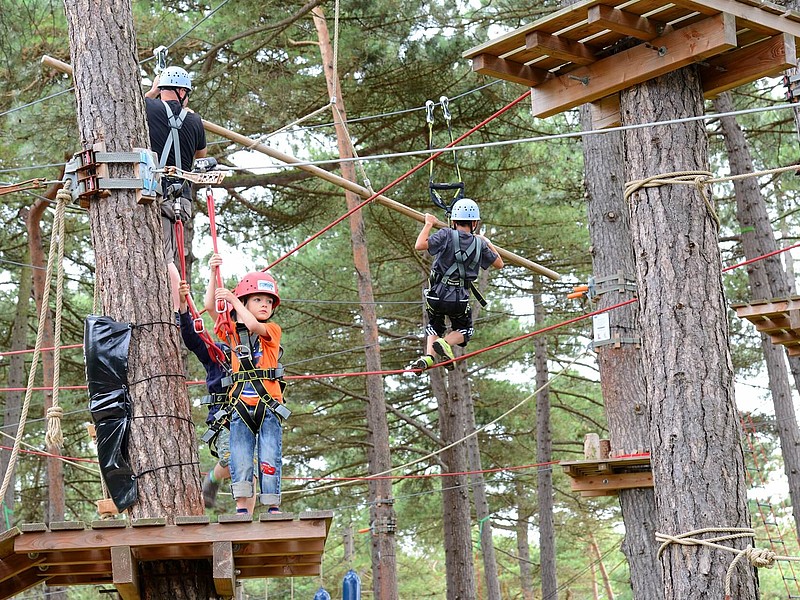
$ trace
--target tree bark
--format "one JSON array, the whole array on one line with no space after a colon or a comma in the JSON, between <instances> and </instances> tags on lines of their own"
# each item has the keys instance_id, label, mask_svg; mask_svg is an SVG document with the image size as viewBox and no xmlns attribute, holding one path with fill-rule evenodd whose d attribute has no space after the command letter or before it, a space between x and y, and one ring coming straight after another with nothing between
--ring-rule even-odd
<instances>
[{"instance_id":1,"label":"tree bark","mask_svg":"<svg viewBox=\"0 0 800 600\"><path fill-rule=\"evenodd\" d=\"M628 211L624 198L623 185L625 178L623 158L622 136L618 131L583 137L585 186L594 278L599 279L619 273L634 278L635 269ZM613 455L636 449L649 449L649 403L644 384L645 379L641 350L633 344L623 344L618 348L608 345L596 348L603 397ZM618 495L626 534L621 548L629 563L632 590L635 598L658 598L663 588L660 565L656 559L657 547L655 539L655 498L653 489L620 490ZM625 338L641 337L636 324L639 310L637 302L609 311L610 333ZM617 291L602 294L593 308L603 309L632 297L632 292ZM589 107L584 105L580 110L583 130L593 129Z\"/></svg>"},{"instance_id":2,"label":"tree bark","mask_svg":"<svg viewBox=\"0 0 800 600\"><path fill-rule=\"evenodd\" d=\"M472 558L471 519L467 475L453 475L446 478L442 485L443 520L447 582L447 600L474 600L476 596L476 581ZM464 361L455 363L455 369L450 372L448 385L444 391L444 376L441 368L429 372L434 392L437 386L444 394L438 396L440 435L444 444L449 445L464 437L466 417L465 387L462 382L467 377ZM447 473L465 473L468 467L466 444L460 443L440 453ZM434 379L439 379L439 384L434 388Z\"/></svg>"},{"instance_id":3,"label":"tree bark","mask_svg":"<svg viewBox=\"0 0 800 600\"><path fill-rule=\"evenodd\" d=\"M539 521L539 537L542 597L551 600L558 600L558 588L555 532L552 469L537 469L537 490ZM550 421L550 402L549 387L545 387L549 379L546 338L541 334L533 338L536 388L540 390L536 393L536 429L537 463L545 463L552 460L552 441ZM537 330L545 327L545 316L542 304L541 283L538 279L535 283L534 304L534 323Z\"/></svg>"},{"instance_id":4,"label":"tree bark","mask_svg":"<svg viewBox=\"0 0 800 600\"><path fill-rule=\"evenodd\" d=\"M800 433L794 409L786 364L785 349L773 344L767 335L762 333L760 337L767 368L769 386L771 390L776 420L775 424L779 437L792 507L800 507ZM737 215L741 228L742 249L747 260L778 249L770 221L757 179L753 177L734 181ZM777 255L746 266L752 299L770 299L777 296L789 296L789 290L781 264L781 258ZM721 122L732 175L754 172L753 160L744 134L734 117L722 117ZM729 112L733 110L733 104L728 93L719 96L714 102L717 112ZM796 531L800 532L800 514L794 514ZM773 282L778 284L773 289Z\"/></svg>"},{"instance_id":5,"label":"tree bark","mask_svg":"<svg viewBox=\"0 0 800 600\"><path fill-rule=\"evenodd\" d=\"M733 393L733 380L718 241L718 226L698 190L691 186L669 185L638 190L629 197L633 248L636 264L646 395L650 401L651 462L654 480L658 531L675 535L706 527L750 527L739 426ZM651 175L688 170L708 170L708 143L702 122L667 125L625 131L625 159L627 180L637 180ZM621 91L621 115L624 124L651 122L703 114L703 93L697 69L693 65ZM661 555L666 600L691 597L722 597L730 554L700 546L685 548L672 544ZM753 567L739 564L732 575L732 596L744 600L757 598L758 588ZM751 543L741 538L728 545L742 549Z\"/></svg>"},{"instance_id":6,"label":"tree bark","mask_svg":"<svg viewBox=\"0 0 800 600\"><path fill-rule=\"evenodd\" d=\"M529 538L528 531L531 512L527 500L526 488L520 480L515 481L515 488L517 503L516 540L520 578L520 585L523 600L534 600L534 590L532 570L531 565Z\"/></svg>"},{"instance_id":7,"label":"tree bark","mask_svg":"<svg viewBox=\"0 0 800 600\"><path fill-rule=\"evenodd\" d=\"M137 475L138 501L129 509L132 518L165 517L172 523L176 515L202 515L204 510L200 490L198 452L180 356L180 342L171 307L169 284L162 251L161 227L157 203L138 205L134 190L120 190L90 202L88 211L96 260L95 284L99 289L104 313L118 321L134 323L129 352L128 378L134 414L129 439L130 464ZM69 29L71 62L74 69L78 125L84 149L104 140L108 151L130 151L133 147L148 148L148 139L143 97L141 90L130 0L64 0ZM192 600L217 597L207 561L182 560L141 562L142 599L159 599ZM130 165L109 165L109 177L132 177Z\"/></svg>"},{"instance_id":8,"label":"tree bark","mask_svg":"<svg viewBox=\"0 0 800 600\"><path fill-rule=\"evenodd\" d=\"M370 520L372 524L372 547L373 593L375 598L381 600L394 600L398 599L396 565L396 542L394 534L396 525L396 514L393 507L391 479L376 479L369 482ZM356 271L365 346L366 371L378 372L382 370L381 363L376 306L374 297L364 221L361 211L355 211L349 218L354 265ZM373 474L384 472L391 469L391 455L382 375L366 375L366 389L369 400L367 415L369 459L369 471ZM328 91L331 97L336 97L336 107L333 111L339 153L341 158L353 158L353 153L345 127L346 113L340 89L340 83L333 67L334 55L324 14L319 6L312 10L313 20L317 31ZM346 161L341 164L342 176L349 181L356 182L354 162ZM345 190L347 209L352 209L360 203L360 198L353 192Z\"/></svg>"}]
</instances>

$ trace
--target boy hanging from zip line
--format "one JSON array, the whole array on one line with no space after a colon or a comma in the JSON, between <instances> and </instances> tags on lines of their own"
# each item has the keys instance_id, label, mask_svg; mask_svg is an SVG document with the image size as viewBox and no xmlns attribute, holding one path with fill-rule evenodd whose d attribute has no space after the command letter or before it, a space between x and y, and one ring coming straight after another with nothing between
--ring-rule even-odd
<instances>
[{"instance_id":1,"label":"boy hanging from zip line","mask_svg":"<svg viewBox=\"0 0 800 600\"><path fill-rule=\"evenodd\" d=\"M451 229L442 229L431 235L431 230L437 219L431 214L425 214L425 223L416 240L414 248L418 251L427 250L434 259L425 296L426 310L429 322L426 328L426 354L411 363L409 368L426 370L435 364L434 352L444 361L454 361L453 345L465 347L474 333L469 296L471 284L477 279L480 269L501 268L505 265L498 252L488 239L477 233L480 223L480 212L477 204L472 199L462 198L452 206L450 215ZM444 366L449 370L454 369L454 362L449 362ZM447 332L445 317L450 320L451 331Z\"/></svg>"},{"instance_id":2,"label":"boy hanging from zip line","mask_svg":"<svg viewBox=\"0 0 800 600\"><path fill-rule=\"evenodd\" d=\"M223 287L216 287L217 271L223 259L215 253L209 263L212 270L204 306L214 315L218 303L224 301L231 318L232 327L217 329L221 339L231 350L231 385L228 390L228 399L233 409L230 419L230 454L231 492L236 501L237 513L248 513L252 511L248 503L254 495L254 468L253 457L256 452L261 505L269 506L268 513L279 513L282 458L282 436L281 421L289 416L290 412L283 404L283 368L279 361L282 350L280 345L281 327L269 321L280 304L280 298L277 283L271 275L263 272L252 272L242 278L233 292Z\"/></svg>"},{"instance_id":3,"label":"boy hanging from zip line","mask_svg":"<svg viewBox=\"0 0 800 600\"><path fill-rule=\"evenodd\" d=\"M206 508L214 508L219 487L224 480L230 478L230 421L226 407L228 403L227 386L223 383L230 374L230 349L227 345L217 342L217 346L222 349L227 358L224 365L213 360L203 340L195 329L194 320L188 309L187 297L190 293L190 287L186 281L180 281L180 306L179 319L181 334L185 345L197 358L205 369L208 395L203 403L208 405L208 415L205 422L210 428L210 436L204 439L218 457L218 461L205 477L202 486L204 504ZM256 499L254 495L248 499L247 509L252 514Z\"/></svg>"}]
</instances>

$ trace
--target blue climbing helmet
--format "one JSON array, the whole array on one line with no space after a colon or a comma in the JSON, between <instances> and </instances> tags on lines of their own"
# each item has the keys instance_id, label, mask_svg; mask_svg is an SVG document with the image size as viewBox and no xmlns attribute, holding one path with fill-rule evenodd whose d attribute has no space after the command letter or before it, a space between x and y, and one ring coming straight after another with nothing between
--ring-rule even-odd
<instances>
[{"instance_id":1,"label":"blue climbing helmet","mask_svg":"<svg viewBox=\"0 0 800 600\"><path fill-rule=\"evenodd\" d=\"M480 220L480 213L478 205L474 200L467 198L462 198L455 203L451 208L450 215L450 219L454 221L476 221Z\"/></svg>"},{"instance_id":2,"label":"blue climbing helmet","mask_svg":"<svg viewBox=\"0 0 800 600\"><path fill-rule=\"evenodd\" d=\"M159 81L159 88L183 88L192 91L192 82L188 73L185 69L175 66L166 67L160 74Z\"/></svg>"}]
</instances>

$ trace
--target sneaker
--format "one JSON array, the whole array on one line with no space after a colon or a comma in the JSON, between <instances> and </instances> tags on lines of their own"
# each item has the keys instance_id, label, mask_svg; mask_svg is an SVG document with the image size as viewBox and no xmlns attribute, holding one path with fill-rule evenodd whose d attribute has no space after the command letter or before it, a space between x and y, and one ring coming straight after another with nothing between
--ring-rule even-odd
<instances>
[{"instance_id":1,"label":"sneaker","mask_svg":"<svg viewBox=\"0 0 800 600\"><path fill-rule=\"evenodd\" d=\"M445 361L453 361L455 358L451 345L441 338L437 338L433 344L434 351ZM448 370L453 370L455 366L454 362L450 362L444 366Z\"/></svg>"},{"instance_id":2,"label":"sneaker","mask_svg":"<svg viewBox=\"0 0 800 600\"><path fill-rule=\"evenodd\" d=\"M278 506L272 506L268 509L267 513L270 514L283 514Z\"/></svg>"},{"instance_id":3,"label":"sneaker","mask_svg":"<svg viewBox=\"0 0 800 600\"><path fill-rule=\"evenodd\" d=\"M426 354L413 361L409 366L410 369L421 369L422 371L426 370L432 366L435 362L433 357Z\"/></svg>"},{"instance_id":4,"label":"sneaker","mask_svg":"<svg viewBox=\"0 0 800 600\"><path fill-rule=\"evenodd\" d=\"M216 497L219 487L219 483L213 482L210 478L210 474L206 474L202 486L202 491L205 508L213 508L215 505Z\"/></svg>"}]
</instances>

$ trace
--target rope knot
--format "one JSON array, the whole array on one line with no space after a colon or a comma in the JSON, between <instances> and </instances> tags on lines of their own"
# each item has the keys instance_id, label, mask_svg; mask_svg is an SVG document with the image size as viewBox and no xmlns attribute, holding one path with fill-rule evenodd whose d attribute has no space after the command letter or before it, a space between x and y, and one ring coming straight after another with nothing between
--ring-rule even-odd
<instances>
[{"instance_id":1,"label":"rope knot","mask_svg":"<svg viewBox=\"0 0 800 600\"><path fill-rule=\"evenodd\" d=\"M778 555L774 552L765 548L759 548L751 547L744 550L745 556L755 568L772 568Z\"/></svg>"},{"instance_id":2,"label":"rope knot","mask_svg":"<svg viewBox=\"0 0 800 600\"><path fill-rule=\"evenodd\" d=\"M60 448L62 447L64 442L61 422L64 412L63 408L57 405L50 408L46 411L46 417L48 422L45 437L45 442L49 448L53 446Z\"/></svg>"},{"instance_id":3,"label":"rope knot","mask_svg":"<svg viewBox=\"0 0 800 600\"><path fill-rule=\"evenodd\" d=\"M58 202L66 203L70 203L72 200L72 195L69 190L65 187L58 190L56 196Z\"/></svg>"}]
</instances>

